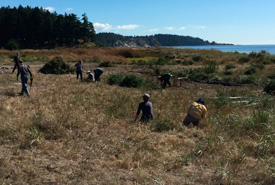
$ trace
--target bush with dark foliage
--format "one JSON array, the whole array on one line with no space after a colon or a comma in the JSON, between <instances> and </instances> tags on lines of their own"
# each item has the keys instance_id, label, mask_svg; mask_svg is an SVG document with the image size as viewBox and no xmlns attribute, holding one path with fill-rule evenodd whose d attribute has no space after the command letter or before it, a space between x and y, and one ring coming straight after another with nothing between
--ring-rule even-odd
<instances>
[{"instance_id":1,"label":"bush with dark foliage","mask_svg":"<svg viewBox=\"0 0 275 185\"><path fill-rule=\"evenodd\" d=\"M73 73L75 72L74 68L69 65L68 63L64 62L62 58L60 57L56 57L54 58L43 66L40 70L41 73L48 74L68 74Z\"/></svg>"}]
</instances>

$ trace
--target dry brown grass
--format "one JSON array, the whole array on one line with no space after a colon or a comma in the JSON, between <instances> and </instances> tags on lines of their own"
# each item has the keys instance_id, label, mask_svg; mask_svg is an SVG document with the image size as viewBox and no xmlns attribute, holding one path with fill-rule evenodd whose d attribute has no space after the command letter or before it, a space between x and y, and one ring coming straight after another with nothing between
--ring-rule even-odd
<instances>
[{"instance_id":1,"label":"dry brown grass","mask_svg":"<svg viewBox=\"0 0 275 185\"><path fill-rule=\"evenodd\" d=\"M126 88L108 85L105 80L109 74L122 73L127 74L132 70L149 70L143 66L120 65L115 67L105 68L101 83L88 83L77 81L75 75L46 75L38 73L41 63L35 62L30 64L35 76L30 98L17 96L21 89L21 84L15 80L15 74L10 74L10 70L0 75L0 184L134 184L252 184L273 184L275 180L274 173L274 154L275 150L274 141L274 98L263 94L258 86L230 87L184 82L184 87L173 87L165 89L135 88ZM199 97L204 97L209 111L207 119L200 123L200 128L184 128L181 124L189 104ZM115 52L111 49L80 50L66 49L60 52L56 50L50 51L23 51L30 55L61 56L68 60L101 55L115 57L120 51ZM148 124L133 123L134 116L141 97L145 92L149 93L153 104L155 120ZM230 96L231 93L237 96L251 96L258 101L253 104L236 104L215 102L215 97L222 95ZM259 126L256 118L257 111L269 113L267 126ZM173 124L173 130L157 133L155 124L160 122ZM98 65L93 63L84 63L85 70L91 70ZM142 74L142 78L155 79L149 74ZM6 51L1 51L3 56L12 54ZM138 51L134 55L145 56L137 53L142 51ZM249 126L250 122L256 125Z\"/></svg>"}]
</instances>

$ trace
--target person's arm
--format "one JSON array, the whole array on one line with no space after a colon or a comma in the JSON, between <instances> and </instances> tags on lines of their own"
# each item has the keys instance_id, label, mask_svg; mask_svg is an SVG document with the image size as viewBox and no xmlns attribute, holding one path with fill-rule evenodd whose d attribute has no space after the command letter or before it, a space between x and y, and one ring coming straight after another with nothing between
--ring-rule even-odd
<instances>
[{"instance_id":1,"label":"person's arm","mask_svg":"<svg viewBox=\"0 0 275 185\"><path fill-rule=\"evenodd\" d=\"M137 119L139 115L137 113L134 120L134 123Z\"/></svg>"},{"instance_id":2,"label":"person's arm","mask_svg":"<svg viewBox=\"0 0 275 185\"><path fill-rule=\"evenodd\" d=\"M18 82L18 77L21 72L20 67L19 67L16 79L17 79Z\"/></svg>"},{"instance_id":3,"label":"person's arm","mask_svg":"<svg viewBox=\"0 0 275 185\"><path fill-rule=\"evenodd\" d=\"M141 106L140 103L135 117L134 122L136 121L140 113L141 109Z\"/></svg>"},{"instance_id":4,"label":"person's arm","mask_svg":"<svg viewBox=\"0 0 275 185\"><path fill-rule=\"evenodd\" d=\"M203 120L205 118L207 111L206 107L204 105L204 110L201 117Z\"/></svg>"}]
</instances>

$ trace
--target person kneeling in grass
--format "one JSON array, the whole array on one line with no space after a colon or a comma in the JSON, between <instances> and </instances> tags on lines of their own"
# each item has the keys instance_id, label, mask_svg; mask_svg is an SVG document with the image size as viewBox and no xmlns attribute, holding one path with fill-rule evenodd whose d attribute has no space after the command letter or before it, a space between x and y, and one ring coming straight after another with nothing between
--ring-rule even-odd
<instances>
[{"instance_id":1,"label":"person kneeling in grass","mask_svg":"<svg viewBox=\"0 0 275 185\"><path fill-rule=\"evenodd\" d=\"M148 122L148 121L153 119L153 113L152 109L153 110L152 104L153 103L149 102L150 95L149 94L145 94L141 97L143 97L143 102L140 103L135 117L134 121L136 121L140 113L140 111L142 111L142 115L140 121L144 122Z\"/></svg>"},{"instance_id":2,"label":"person kneeling in grass","mask_svg":"<svg viewBox=\"0 0 275 185\"><path fill-rule=\"evenodd\" d=\"M204 99L203 98L199 98L197 101L192 103L189 107L187 113L188 113L184 120L183 119L183 123L186 127L187 126L191 123L193 123L194 126L198 126L200 120L205 118L206 112L207 114L207 109L205 105Z\"/></svg>"},{"instance_id":3,"label":"person kneeling in grass","mask_svg":"<svg viewBox=\"0 0 275 185\"><path fill-rule=\"evenodd\" d=\"M90 81L94 81L94 77L93 73L92 73L89 71L87 71L88 76L87 80Z\"/></svg>"}]
</instances>

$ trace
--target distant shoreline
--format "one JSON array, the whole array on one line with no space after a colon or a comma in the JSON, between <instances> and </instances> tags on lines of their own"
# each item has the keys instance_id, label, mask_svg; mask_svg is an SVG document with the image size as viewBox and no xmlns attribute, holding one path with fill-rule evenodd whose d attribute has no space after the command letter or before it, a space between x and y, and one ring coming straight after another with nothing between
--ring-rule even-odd
<instances>
[{"instance_id":1,"label":"distant shoreline","mask_svg":"<svg viewBox=\"0 0 275 185\"><path fill-rule=\"evenodd\" d=\"M195 46L169 46L166 48L170 48L187 49L206 49L210 50L213 49L218 50L224 52L236 52L243 53L258 52L265 51L273 55L275 54L275 44L273 45L213 45Z\"/></svg>"}]
</instances>

